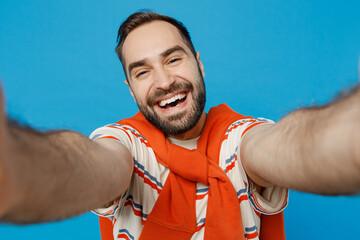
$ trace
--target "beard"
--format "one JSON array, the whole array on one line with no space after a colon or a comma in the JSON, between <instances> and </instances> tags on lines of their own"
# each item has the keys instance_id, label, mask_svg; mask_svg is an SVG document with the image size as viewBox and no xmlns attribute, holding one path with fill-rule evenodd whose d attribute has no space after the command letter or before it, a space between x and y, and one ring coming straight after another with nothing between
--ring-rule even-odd
<instances>
[{"instance_id":1,"label":"beard","mask_svg":"<svg viewBox=\"0 0 360 240\"><path fill-rule=\"evenodd\" d=\"M193 128L197 124L201 117L204 110L206 99L205 86L203 78L200 72L197 80L194 85L189 82L181 83L175 83L170 86L169 90L158 90L147 99L146 104L137 102L140 110L147 120L156 127L167 135L176 135L184 133L188 131ZM161 118L154 110L154 104L155 100L166 95L179 91L188 91L192 95L193 101L191 108L187 111L182 111L165 118Z\"/></svg>"}]
</instances>

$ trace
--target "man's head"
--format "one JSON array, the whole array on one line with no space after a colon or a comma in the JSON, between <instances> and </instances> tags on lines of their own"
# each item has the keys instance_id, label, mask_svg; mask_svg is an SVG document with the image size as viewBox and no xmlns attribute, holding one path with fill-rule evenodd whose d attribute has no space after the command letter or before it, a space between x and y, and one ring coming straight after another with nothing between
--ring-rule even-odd
<instances>
[{"instance_id":1,"label":"man's head","mask_svg":"<svg viewBox=\"0 0 360 240\"><path fill-rule=\"evenodd\" d=\"M132 15L122 24L119 30L117 52L122 63L129 87L130 91L144 116L154 125L165 133L171 135L176 135L184 133L188 131L194 127L204 113L205 99L204 73L203 66L200 60L199 53L196 53L192 44L188 33L184 26L179 22L169 17L150 12L140 12Z\"/></svg>"},{"instance_id":2,"label":"man's head","mask_svg":"<svg viewBox=\"0 0 360 240\"><path fill-rule=\"evenodd\" d=\"M121 25L118 31L117 42L118 43L115 50L121 62L124 67L125 63L122 54L122 50L124 42L130 32L131 32L138 27L147 23L155 21L162 21L167 22L171 24L177 28L184 41L187 45L191 51L194 56L196 55L195 49L192 43L189 33L183 24L175 19L167 16L148 11L139 11L141 12L136 12L128 17ZM126 70L125 73L126 75Z\"/></svg>"}]
</instances>

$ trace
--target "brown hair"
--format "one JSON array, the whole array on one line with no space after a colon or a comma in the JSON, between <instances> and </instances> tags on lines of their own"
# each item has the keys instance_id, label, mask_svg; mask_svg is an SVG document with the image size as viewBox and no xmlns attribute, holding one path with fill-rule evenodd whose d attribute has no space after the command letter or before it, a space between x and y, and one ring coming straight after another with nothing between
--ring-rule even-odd
<instances>
[{"instance_id":1,"label":"brown hair","mask_svg":"<svg viewBox=\"0 0 360 240\"><path fill-rule=\"evenodd\" d=\"M194 56L196 56L196 53L190 37L189 33L185 27L182 22L176 20L176 19L163 15L158 14L147 10L141 10L143 11L136 12L129 16L121 25L118 31L117 41L117 45L115 50L123 66L125 74L126 74L124 63L124 60L122 56L122 48L125 40L129 33L138 27L144 24L149 23L156 20L168 22L174 26L178 29L183 39L186 44L190 49Z\"/></svg>"}]
</instances>

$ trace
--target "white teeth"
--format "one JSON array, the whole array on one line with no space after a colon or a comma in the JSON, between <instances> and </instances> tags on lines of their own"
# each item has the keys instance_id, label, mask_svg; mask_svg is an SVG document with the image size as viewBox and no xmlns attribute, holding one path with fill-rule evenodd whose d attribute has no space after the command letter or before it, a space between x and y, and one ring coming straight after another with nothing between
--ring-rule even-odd
<instances>
[{"instance_id":1,"label":"white teeth","mask_svg":"<svg viewBox=\"0 0 360 240\"><path fill-rule=\"evenodd\" d=\"M179 94L178 94L174 96L171 98L160 101L159 104L160 107L164 107L167 104L169 104L178 100L180 100L186 97L186 94L185 93L181 93Z\"/></svg>"}]
</instances>

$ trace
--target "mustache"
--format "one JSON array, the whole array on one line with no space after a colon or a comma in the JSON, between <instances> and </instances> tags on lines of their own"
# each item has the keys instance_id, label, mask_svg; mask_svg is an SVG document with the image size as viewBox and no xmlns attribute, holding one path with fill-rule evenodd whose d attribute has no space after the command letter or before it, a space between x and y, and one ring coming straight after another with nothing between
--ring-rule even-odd
<instances>
[{"instance_id":1,"label":"mustache","mask_svg":"<svg viewBox=\"0 0 360 240\"><path fill-rule=\"evenodd\" d=\"M183 91L187 90L189 91L193 91L193 86L191 83L187 82L183 83L176 83L172 84L168 90L163 90L159 89L154 92L147 100L147 104L150 106L152 106L156 100L157 99L172 93L179 91Z\"/></svg>"}]
</instances>

